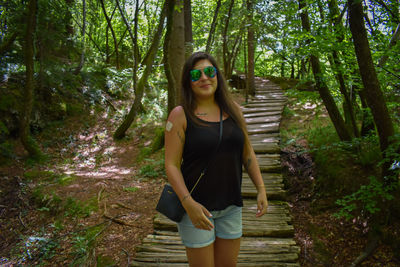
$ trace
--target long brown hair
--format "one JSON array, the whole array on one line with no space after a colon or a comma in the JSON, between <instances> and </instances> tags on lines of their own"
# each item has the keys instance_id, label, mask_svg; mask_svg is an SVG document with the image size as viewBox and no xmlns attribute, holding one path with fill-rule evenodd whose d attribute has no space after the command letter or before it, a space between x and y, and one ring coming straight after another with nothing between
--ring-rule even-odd
<instances>
[{"instance_id":1,"label":"long brown hair","mask_svg":"<svg viewBox=\"0 0 400 267\"><path fill-rule=\"evenodd\" d=\"M217 88L214 96L216 101L220 108L231 117L238 125L242 130L244 135L247 136L247 131L245 122L238 107L234 102L228 90L228 87L226 81L219 68L216 61L212 56L207 53L203 52L195 52L187 59L183 68L182 74L181 99L181 105L183 106L185 113L193 122L198 124L202 124L199 119L195 116L194 111L197 105L196 101L191 85L190 72L193 68L196 63L201 60L209 60L213 66L217 69Z\"/></svg>"}]
</instances>

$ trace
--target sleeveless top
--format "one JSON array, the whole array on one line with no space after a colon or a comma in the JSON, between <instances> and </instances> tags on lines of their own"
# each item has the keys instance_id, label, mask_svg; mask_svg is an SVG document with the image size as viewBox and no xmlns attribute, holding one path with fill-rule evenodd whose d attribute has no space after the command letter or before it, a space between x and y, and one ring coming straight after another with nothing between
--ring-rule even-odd
<instances>
[{"instance_id":1,"label":"sleeveless top","mask_svg":"<svg viewBox=\"0 0 400 267\"><path fill-rule=\"evenodd\" d=\"M201 120L206 126L196 124L187 117L187 126L185 134L185 141L183 153L183 160L181 168L185 183L189 191L193 188L199 177L201 172L210 160L207 171L197 185L192 194L192 198L203 205L210 211L215 211L222 210L231 205L243 206L241 193L242 171L242 158L244 142L244 135L240 128L230 116L223 121L223 133L221 143L217 151L215 151L219 138L219 122L209 122Z\"/></svg>"}]
</instances>

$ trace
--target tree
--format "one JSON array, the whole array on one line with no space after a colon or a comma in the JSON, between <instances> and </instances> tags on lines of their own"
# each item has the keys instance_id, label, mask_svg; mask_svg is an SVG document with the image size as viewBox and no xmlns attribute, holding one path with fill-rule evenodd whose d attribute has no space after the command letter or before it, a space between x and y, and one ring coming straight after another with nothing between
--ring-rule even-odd
<instances>
[{"instance_id":1,"label":"tree","mask_svg":"<svg viewBox=\"0 0 400 267\"><path fill-rule=\"evenodd\" d=\"M211 24L210 29L208 36L206 47L206 52L210 54L212 42L214 37L215 30L217 22L218 14L219 10L221 6L221 0L218 0L217 3L214 13L213 19Z\"/></svg>"},{"instance_id":2,"label":"tree","mask_svg":"<svg viewBox=\"0 0 400 267\"><path fill-rule=\"evenodd\" d=\"M184 3L184 21L185 41L185 58L188 58L193 52L193 43L192 24L192 16L191 11L192 7L191 6L191 0L185 0Z\"/></svg>"},{"instance_id":3,"label":"tree","mask_svg":"<svg viewBox=\"0 0 400 267\"><path fill-rule=\"evenodd\" d=\"M25 149L28 151L29 155L35 158L40 157L42 154L36 143L30 134L30 120L33 103L34 87L34 78L33 80L34 72L34 35L36 23L36 14L37 4L36 0L31 0L28 2L27 9L28 13L26 19L26 27L24 47L24 56L26 71L26 79L24 88L23 93L23 109L21 113L20 122L20 139Z\"/></svg>"},{"instance_id":4,"label":"tree","mask_svg":"<svg viewBox=\"0 0 400 267\"><path fill-rule=\"evenodd\" d=\"M375 69L369 45L366 29L365 29L363 17L364 17L363 7L361 2L356 0L348 0L349 15L350 29L353 37L354 47L365 93L368 105L371 110L378 133L380 142L381 150L383 154L392 142L390 139L394 134L394 128L386 104ZM388 170L388 165L386 164L383 168L384 174Z\"/></svg>"},{"instance_id":5,"label":"tree","mask_svg":"<svg viewBox=\"0 0 400 267\"><path fill-rule=\"evenodd\" d=\"M86 0L82 0L82 22L82 48L80 60L78 65L74 72L75 75L79 74L84 64L85 58L85 44L86 26Z\"/></svg>"},{"instance_id":6,"label":"tree","mask_svg":"<svg viewBox=\"0 0 400 267\"><path fill-rule=\"evenodd\" d=\"M185 59L185 38L183 6L183 0L168 0L167 29L164 44L164 68L168 83L168 113L179 103L180 99L181 73Z\"/></svg>"},{"instance_id":7,"label":"tree","mask_svg":"<svg viewBox=\"0 0 400 267\"><path fill-rule=\"evenodd\" d=\"M316 81L316 86L322 99L339 137L343 141L350 141L352 138L350 134L347 129L343 119L329 90L324 80L324 75L321 69L320 61L314 53L310 55L310 59L315 81ZM308 14L306 8L306 4L305 0L299 0L299 7L303 30L306 32L310 32L311 30Z\"/></svg>"},{"instance_id":8,"label":"tree","mask_svg":"<svg viewBox=\"0 0 400 267\"><path fill-rule=\"evenodd\" d=\"M114 139L120 139L124 137L127 130L135 119L141 103L144 92L144 90L147 79L151 72L153 67L153 63L157 53L160 40L161 40L165 17L167 5L167 1L165 1L162 11L160 15L160 19L158 27L154 34L152 44L148 50L146 55L143 60L142 65L144 66L144 70L142 75L136 86L135 91L135 98L130 110L127 116L122 123L114 133Z\"/></svg>"},{"instance_id":9,"label":"tree","mask_svg":"<svg viewBox=\"0 0 400 267\"><path fill-rule=\"evenodd\" d=\"M247 20L248 26L247 38L248 56L248 71L246 83L247 89L249 94L253 96L255 95L255 78L254 71L255 65L254 58L255 48L254 35L253 14L253 5L252 0L247 0L248 22Z\"/></svg>"},{"instance_id":10,"label":"tree","mask_svg":"<svg viewBox=\"0 0 400 267\"><path fill-rule=\"evenodd\" d=\"M115 32L114 31L110 17L108 16L106 8L104 4L104 0L100 0L101 5L103 12L104 15L107 21L108 28L110 28L113 37L114 45L114 49L116 56L116 68L118 69L120 68L119 61L119 55L118 44Z\"/></svg>"}]
</instances>

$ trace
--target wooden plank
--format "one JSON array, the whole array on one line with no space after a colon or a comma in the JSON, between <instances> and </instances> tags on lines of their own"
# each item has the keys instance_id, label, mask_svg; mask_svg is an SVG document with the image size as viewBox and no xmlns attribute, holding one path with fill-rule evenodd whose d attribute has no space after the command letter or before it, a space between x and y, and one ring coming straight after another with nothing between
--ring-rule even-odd
<instances>
[{"instance_id":1,"label":"wooden plank","mask_svg":"<svg viewBox=\"0 0 400 267\"><path fill-rule=\"evenodd\" d=\"M278 111L282 112L283 108L283 106L279 106L277 107L264 107L246 108L242 108L242 112L245 114L252 113L258 113L272 111Z\"/></svg>"},{"instance_id":2,"label":"wooden plank","mask_svg":"<svg viewBox=\"0 0 400 267\"><path fill-rule=\"evenodd\" d=\"M275 122L271 123L257 124L247 126L248 133L249 135L254 134L273 133L278 133L279 131L279 122Z\"/></svg>"},{"instance_id":3,"label":"wooden plank","mask_svg":"<svg viewBox=\"0 0 400 267\"><path fill-rule=\"evenodd\" d=\"M243 114L244 118L247 119L247 118L260 117L270 116L281 115L282 113L282 111L278 111L280 110L276 111L267 111L263 112L251 113Z\"/></svg>"},{"instance_id":4,"label":"wooden plank","mask_svg":"<svg viewBox=\"0 0 400 267\"><path fill-rule=\"evenodd\" d=\"M280 113L279 115L275 115L259 117L247 118L245 120L247 125L254 124L266 123L275 122L280 122L281 118L281 117Z\"/></svg>"}]
</instances>

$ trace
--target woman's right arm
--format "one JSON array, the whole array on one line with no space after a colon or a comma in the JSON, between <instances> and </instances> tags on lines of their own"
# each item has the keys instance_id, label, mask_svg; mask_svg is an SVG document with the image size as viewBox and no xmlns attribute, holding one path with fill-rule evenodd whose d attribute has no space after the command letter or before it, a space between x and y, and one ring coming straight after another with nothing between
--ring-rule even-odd
<instances>
[{"instance_id":1,"label":"woman's right arm","mask_svg":"<svg viewBox=\"0 0 400 267\"><path fill-rule=\"evenodd\" d=\"M206 216L211 216L211 214L199 203L193 200L185 184L181 170L181 164L183 151L185 140L185 132L187 124L185 114L183 108L180 106L176 106L171 112L168 118L165 129L165 165L167 177L169 182L180 199L182 204L194 225L199 228L209 230L213 228L213 226Z\"/></svg>"}]
</instances>

